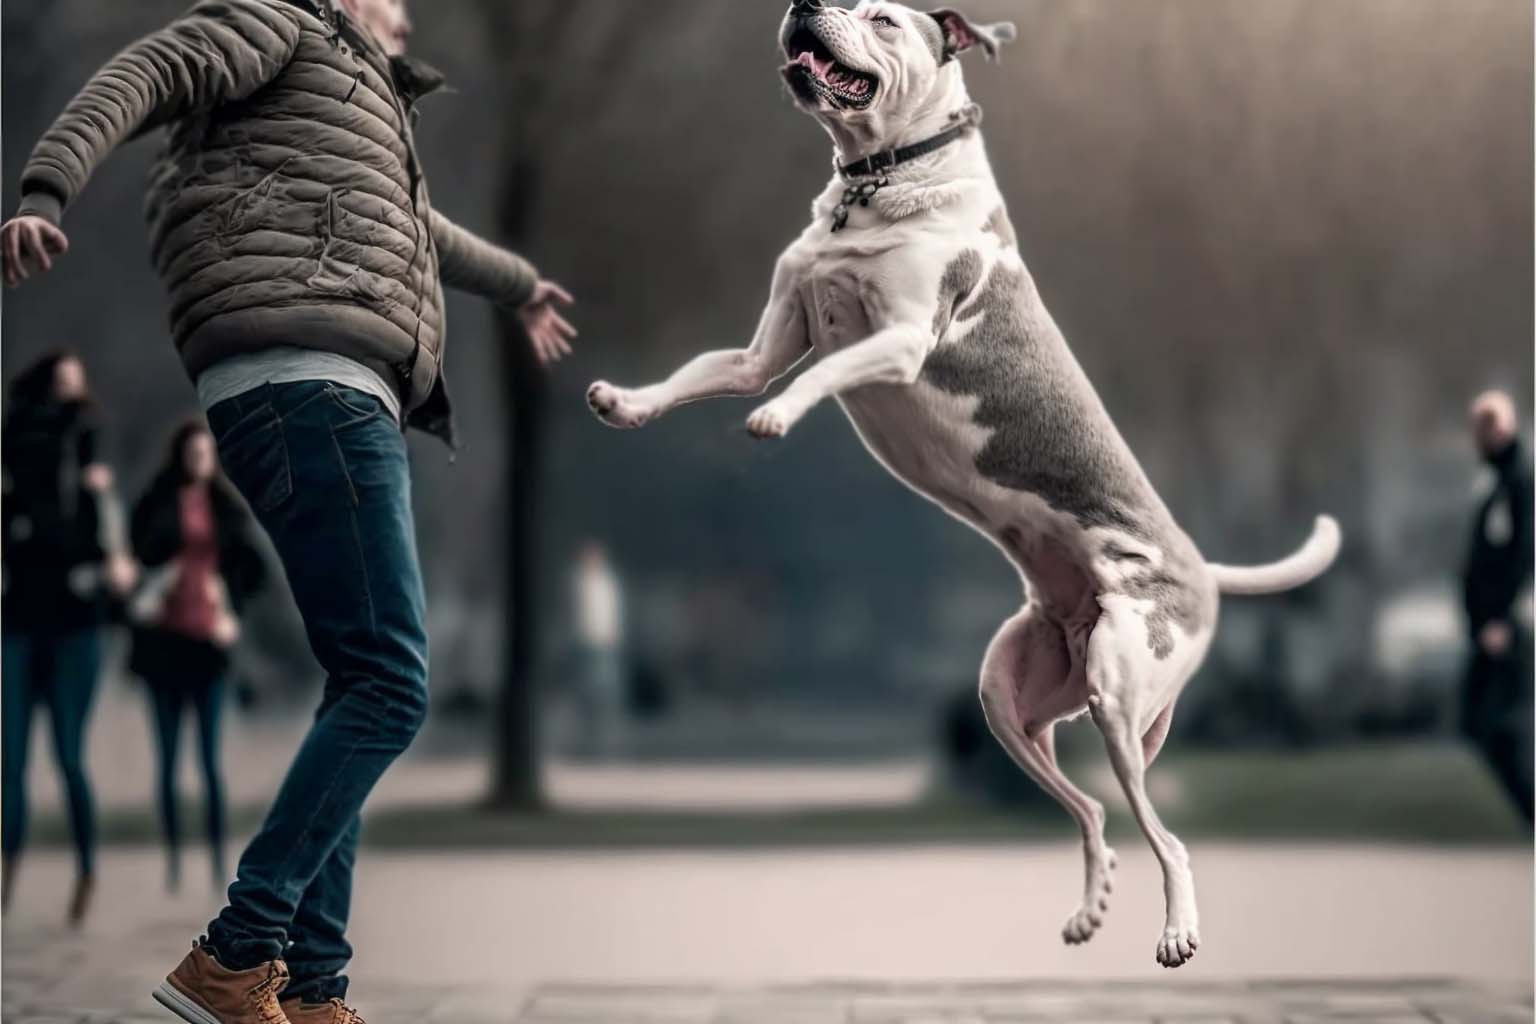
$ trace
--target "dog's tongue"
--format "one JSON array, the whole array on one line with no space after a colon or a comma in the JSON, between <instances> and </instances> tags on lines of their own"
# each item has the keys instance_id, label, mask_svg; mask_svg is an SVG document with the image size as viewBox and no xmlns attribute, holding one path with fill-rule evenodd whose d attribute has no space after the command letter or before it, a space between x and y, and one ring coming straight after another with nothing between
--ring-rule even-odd
<instances>
[{"instance_id":1,"label":"dog's tongue","mask_svg":"<svg viewBox=\"0 0 1536 1024\"><path fill-rule=\"evenodd\" d=\"M812 51L807 50L800 52L792 63L807 67L819 78L825 78L835 62L830 59L819 60Z\"/></svg>"}]
</instances>

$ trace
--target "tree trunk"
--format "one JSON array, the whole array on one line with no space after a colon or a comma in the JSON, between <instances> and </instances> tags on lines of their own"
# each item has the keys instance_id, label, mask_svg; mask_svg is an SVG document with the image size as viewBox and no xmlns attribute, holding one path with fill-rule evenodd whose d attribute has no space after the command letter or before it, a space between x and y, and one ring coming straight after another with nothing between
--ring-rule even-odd
<instances>
[{"instance_id":1,"label":"tree trunk","mask_svg":"<svg viewBox=\"0 0 1536 1024\"><path fill-rule=\"evenodd\" d=\"M499 311L497 319L501 346L502 394L510 396L508 492L506 498L509 534L506 549L507 607L503 679L498 704L494 771L490 803L498 809L531 811L542 806L538 735L539 703L535 676L540 606L536 593L540 574L537 556L540 500L540 459L545 441L547 390L545 372L538 366L519 318L512 311ZM528 222L537 190L535 169L516 127L509 127L508 154L501 164L506 170L498 214L499 236L516 247L527 237Z\"/></svg>"}]
</instances>

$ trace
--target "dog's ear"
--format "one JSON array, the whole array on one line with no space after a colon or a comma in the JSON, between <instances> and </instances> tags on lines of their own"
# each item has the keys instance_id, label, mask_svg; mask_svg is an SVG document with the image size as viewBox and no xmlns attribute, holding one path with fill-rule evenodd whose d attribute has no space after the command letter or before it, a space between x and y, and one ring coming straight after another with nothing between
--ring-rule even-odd
<instances>
[{"instance_id":1,"label":"dog's ear","mask_svg":"<svg viewBox=\"0 0 1536 1024\"><path fill-rule=\"evenodd\" d=\"M1001 46L1015 41L1017 34L1016 26L1010 22L983 24L975 22L956 10L946 8L933 11L928 14L938 25L942 33L944 42L940 63L945 63L959 54L976 46L981 46L989 60L997 60Z\"/></svg>"}]
</instances>

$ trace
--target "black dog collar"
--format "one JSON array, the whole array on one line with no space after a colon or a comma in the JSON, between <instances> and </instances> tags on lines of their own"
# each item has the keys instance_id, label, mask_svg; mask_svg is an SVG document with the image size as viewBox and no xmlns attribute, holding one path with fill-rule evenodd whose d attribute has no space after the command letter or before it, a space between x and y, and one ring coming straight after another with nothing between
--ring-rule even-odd
<instances>
[{"instance_id":1,"label":"black dog collar","mask_svg":"<svg viewBox=\"0 0 1536 1024\"><path fill-rule=\"evenodd\" d=\"M831 229L834 233L846 226L851 207L856 204L867 207L872 197L889 182L883 176L872 182L854 183L854 179L874 177L900 165L934 152L956 141L980 124L982 115L979 105L973 104L952 116L956 123L930 138L906 146L880 152L837 168L839 175L851 183L834 209Z\"/></svg>"},{"instance_id":2,"label":"black dog collar","mask_svg":"<svg viewBox=\"0 0 1536 1024\"><path fill-rule=\"evenodd\" d=\"M979 104L972 104L953 116L957 123L932 137L910 145L880 152L854 162L839 166L838 173L845 179L873 176L940 149L954 142L980 123L982 114Z\"/></svg>"}]
</instances>

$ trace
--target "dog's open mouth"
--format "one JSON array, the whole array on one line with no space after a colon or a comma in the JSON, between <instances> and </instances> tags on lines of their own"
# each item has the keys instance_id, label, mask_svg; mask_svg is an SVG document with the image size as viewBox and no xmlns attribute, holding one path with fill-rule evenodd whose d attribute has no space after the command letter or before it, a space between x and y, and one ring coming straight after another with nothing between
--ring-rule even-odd
<instances>
[{"instance_id":1,"label":"dog's open mouth","mask_svg":"<svg viewBox=\"0 0 1536 1024\"><path fill-rule=\"evenodd\" d=\"M810 28L802 26L793 32L784 47L790 60L782 71L791 89L802 102L812 103L820 97L835 106L846 109L863 109L873 101L879 80L873 75L856 70L839 62Z\"/></svg>"}]
</instances>

